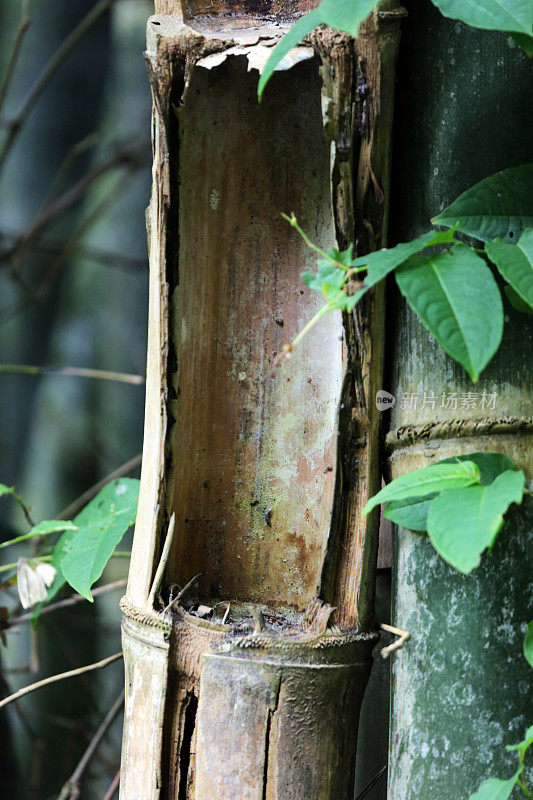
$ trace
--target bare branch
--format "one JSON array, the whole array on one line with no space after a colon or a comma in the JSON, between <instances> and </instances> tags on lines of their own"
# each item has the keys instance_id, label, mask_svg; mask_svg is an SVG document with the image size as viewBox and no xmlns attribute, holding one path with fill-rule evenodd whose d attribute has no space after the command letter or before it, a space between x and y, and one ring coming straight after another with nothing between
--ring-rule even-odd
<instances>
[{"instance_id":1,"label":"bare branch","mask_svg":"<svg viewBox=\"0 0 533 800\"><path fill-rule=\"evenodd\" d=\"M64 61L80 40L102 15L110 9L115 0L100 0L72 31L69 35L60 45L52 57L39 75L28 93L15 117L9 121L9 127L7 136L0 154L0 172L4 164L18 133L26 121L37 100L47 85Z\"/></svg>"},{"instance_id":2,"label":"bare branch","mask_svg":"<svg viewBox=\"0 0 533 800\"><path fill-rule=\"evenodd\" d=\"M57 200L37 214L36 218L30 228L14 247L1 253L1 260L5 261L15 258L32 245L48 227L79 201L83 196L88 188L99 178L110 170L121 166L138 167L143 161L144 154L149 151L147 145L143 143L141 147L123 146L115 151L108 157L93 167L60 196Z\"/></svg>"},{"instance_id":3,"label":"bare branch","mask_svg":"<svg viewBox=\"0 0 533 800\"><path fill-rule=\"evenodd\" d=\"M22 5L21 18L15 36L0 89L0 113L1 113L10 85L21 49L24 37L30 24L30 17L29 0L22 0Z\"/></svg>"},{"instance_id":4,"label":"bare branch","mask_svg":"<svg viewBox=\"0 0 533 800\"><path fill-rule=\"evenodd\" d=\"M40 612L40 616L58 610L78 604L79 602L86 601L86 598L78 594L72 596L43 607ZM111 583L103 585L92 590L92 595L94 599L99 596L123 587L127 584L127 579L121 579ZM12 618L9 622L10 628L30 621L33 615L30 613L26 613Z\"/></svg>"},{"instance_id":5,"label":"bare branch","mask_svg":"<svg viewBox=\"0 0 533 800\"><path fill-rule=\"evenodd\" d=\"M146 379L142 375L123 373L111 371L96 369L76 367L63 367L59 368L47 367L42 367L33 365L11 364L0 364L0 374L20 374L30 376L68 376L110 381L136 385L143 385Z\"/></svg>"},{"instance_id":6,"label":"bare branch","mask_svg":"<svg viewBox=\"0 0 533 800\"><path fill-rule=\"evenodd\" d=\"M120 781L120 768L115 775L108 789L102 799L103 800L112 800L112 799L119 787Z\"/></svg>"},{"instance_id":7,"label":"bare branch","mask_svg":"<svg viewBox=\"0 0 533 800\"><path fill-rule=\"evenodd\" d=\"M99 134L95 131L74 144L68 150L53 179L46 195L41 205L41 211L50 205L57 196L61 185L77 158L84 154L98 143L99 139Z\"/></svg>"},{"instance_id":8,"label":"bare branch","mask_svg":"<svg viewBox=\"0 0 533 800\"><path fill-rule=\"evenodd\" d=\"M95 733L92 739L74 771L63 787L58 797L58 800L74 800L79 797L80 791L80 782L86 769L102 740L114 721L123 706L125 693L123 689L119 696L107 714Z\"/></svg>"},{"instance_id":9,"label":"bare branch","mask_svg":"<svg viewBox=\"0 0 533 800\"><path fill-rule=\"evenodd\" d=\"M32 305L41 303L45 301L70 256L76 251L82 238L88 231L100 218L109 204L113 202L123 189L126 182L130 179L137 168L138 164L129 168L118 180L104 196L91 213L82 223L43 277L35 289L24 286L27 296L12 307L6 307L0 311L0 320L6 322L12 319Z\"/></svg>"},{"instance_id":10,"label":"bare branch","mask_svg":"<svg viewBox=\"0 0 533 800\"><path fill-rule=\"evenodd\" d=\"M88 245L80 245L75 253L88 261L98 263L105 267L114 268L130 272L135 271L147 270L148 266L147 259ZM34 242L28 247L28 251L55 256L59 255L63 249L64 244L56 241L47 240ZM10 233L3 233L0 237L11 242L9 252L13 252L18 248L26 235L17 235ZM0 253L0 262L3 257Z\"/></svg>"},{"instance_id":11,"label":"bare branch","mask_svg":"<svg viewBox=\"0 0 533 800\"><path fill-rule=\"evenodd\" d=\"M104 668L115 661L122 657L122 651L106 658L100 661L69 671L51 676L28 686L22 688L13 694L5 698L0 701L0 709L28 694L36 690L59 681L78 676L94 670Z\"/></svg>"}]
</instances>

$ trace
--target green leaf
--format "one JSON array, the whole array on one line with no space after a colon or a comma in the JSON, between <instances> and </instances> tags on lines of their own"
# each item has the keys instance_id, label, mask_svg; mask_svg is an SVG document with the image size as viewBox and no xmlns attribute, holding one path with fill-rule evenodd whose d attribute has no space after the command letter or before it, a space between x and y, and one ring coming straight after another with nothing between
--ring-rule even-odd
<instances>
[{"instance_id":1,"label":"green leaf","mask_svg":"<svg viewBox=\"0 0 533 800\"><path fill-rule=\"evenodd\" d=\"M524 656L528 662L533 669L533 619L528 625L524 641L523 650Z\"/></svg>"},{"instance_id":2,"label":"green leaf","mask_svg":"<svg viewBox=\"0 0 533 800\"><path fill-rule=\"evenodd\" d=\"M505 293L510 304L516 310L522 313L533 314L533 308L523 301L522 299L511 286L507 285L504 288Z\"/></svg>"},{"instance_id":3,"label":"green leaf","mask_svg":"<svg viewBox=\"0 0 533 800\"><path fill-rule=\"evenodd\" d=\"M480 481L481 485L490 485L495 479L499 475L506 471L515 469L514 463L506 454L490 452L478 452L470 454L465 454L444 459L435 463L455 463L463 461L472 461L477 465L480 471L481 480Z\"/></svg>"},{"instance_id":4,"label":"green leaf","mask_svg":"<svg viewBox=\"0 0 533 800\"><path fill-rule=\"evenodd\" d=\"M450 251L434 256L412 256L396 271L396 280L402 293L411 307L447 354L463 365L474 382L497 350L501 340L503 329L503 307L500 293L490 268L472 249L462 244L456 244Z\"/></svg>"},{"instance_id":5,"label":"green leaf","mask_svg":"<svg viewBox=\"0 0 533 800\"><path fill-rule=\"evenodd\" d=\"M324 260L320 262L319 270L316 274L310 273L301 273L301 280L310 288L323 293L326 297L323 286L330 286L335 288L337 295L345 280L346 273L342 270L330 262Z\"/></svg>"},{"instance_id":6,"label":"green leaf","mask_svg":"<svg viewBox=\"0 0 533 800\"><path fill-rule=\"evenodd\" d=\"M319 8L321 15L321 19L322 23L350 34L353 38L357 36L360 24L370 13L378 0L323 0Z\"/></svg>"},{"instance_id":7,"label":"green leaf","mask_svg":"<svg viewBox=\"0 0 533 800\"><path fill-rule=\"evenodd\" d=\"M66 581L79 593L88 599L92 600L90 589L102 573L104 568L124 533L135 521L140 481L132 479L121 479L108 484L82 511L74 521L79 530L75 533L68 531L61 537L54 551L54 555L59 563L59 567Z\"/></svg>"},{"instance_id":8,"label":"green leaf","mask_svg":"<svg viewBox=\"0 0 533 800\"><path fill-rule=\"evenodd\" d=\"M529 58L533 58L533 36L525 34L515 33L511 33L511 36L524 51Z\"/></svg>"},{"instance_id":9,"label":"green leaf","mask_svg":"<svg viewBox=\"0 0 533 800\"><path fill-rule=\"evenodd\" d=\"M319 6L308 13L297 21L276 46L266 63L259 80L258 89L258 97L260 102L265 87L277 66L288 53L295 46L318 26L324 24L346 32L353 36L357 36L360 23L366 18L376 4L378 0L324 0Z\"/></svg>"},{"instance_id":10,"label":"green leaf","mask_svg":"<svg viewBox=\"0 0 533 800\"><path fill-rule=\"evenodd\" d=\"M266 85L277 66L290 51L294 47L306 36L322 23L320 7L314 9L299 19L297 21L274 48L265 65L259 80L257 93L259 101L261 101L263 92Z\"/></svg>"},{"instance_id":11,"label":"green leaf","mask_svg":"<svg viewBox=\"0 0 533 800\"><path fill-rule=\"evenodd\" d=\"M363 510L363 514L369 513L375 506L387 501L406 498L423 497L443 490L469 486L480 482L480 471L475 463L467 461L454 464L434 464L427 467L404 474L391 482L367 502Z\"/></svg>"},{"instance_id":12,"label":"green leaf","mask_svg":"<svg viewBox=\"0 0 533 800\"><path fill-rule=\"evenodd\" d=\"M497 173L481 181L466 191L447 208L431 221L435 224L450 227L459 222L459 230L480 240L487 241L498 237L510 242L516 242L526 228L533 227L533 162Z\"/></svg>"},{"instance_id":13,"label":"green leaf","mask_svg":"<svg viewBox=\"0 0 533 800\"><path fill-rule=\"evenodd\" d=\"M427 530L430 540L440 556L456 569L466 574L470 572L479 565L481 554L486 548L491 547L503 523L503 516L512 502L521 503L525 481L524 472L509 470L499 475L489 486L474 486L464 489L452 489L444 491L431 502L427 520Z\"/></svg>"},{"instance_id":14,"label":"green leaf","mask_svg":"<svg viewBox=\"0 0 533 800\"><path fill-rule=\"evenodd\" d=\"M351 266L356 267L366 266L368 271L363 283L369 288L384 278L395 269L400 266L410 257L429 247L441 244L454 242L454 230L441 232L430 231L407 243L401 243L391 248L385 248L357 258L352 262Z\"/></svg>"},{"instance_id":15,"label":"green leaf","mask_svg":"<svg viewBox=\"0 0 533 800\"><path fill-rule=\"evenodd\" d=\"M519 777L524 768L522 764L510 780L502 780L493 778L483 781L478 790L470 796L469 800L507 800L510 796Z\"/></svg>"},{"instance_id":16,"label":"green leaf","mask_svg":"<svg viewBox=\"0 0 533 800\"><path fill-rule=\"evenodd\" d=\"M460 20L474 27L485 29L533 34L533 5L530 0L432 0L444 16Z\"/></svg>"},{"instance_id":17,"label":"green leaf","mask_svg":"<svg viewBox=\"0 0 533 800\"><path fill-rule=\"evenodd\" d=\"M520 742L514 745L507 745L505 750L512 751L520 750L525 751L533 742L533 726L530 726L527 730L525 734L524 739ZM533 622L529 624L531 625L533 624Z\"/></svg>"},{"instance_id":18,"label":"green leaf","mask_svg":"<svg viewBox=\"0 0 533 800\"><path fill-rule=\"evenodd\" d=\"M427 527L427 516L431 502L437 495L433 494L428 497L414 497L403 500L390 501L387 505L384 511L384 516L396 524L409 530L422 533L426 531Z\"/></svg>"},{"instance_id":19,"label":"green leaf","mask_svg":"<svg viewBox=\"0 0 533 800\"><path fill-rule=\"evenodd\" d=\"M348 269L351 265L353 257L353 251L354 247L351 243L348 248L343 251L339 251L334 248L330 248L327 252L328 257L343 265Z\"/></svg>"},{"instance_id":20,"label":"green leaf","mask_svg":"<svg viewBox=\"0 0 533 800\"><path fill-rule=\"evenodd\" d=\"M396 524L408 529L422 533L427 530L427 516L431 502L437 495L423 498L415 497L388 502L383 515ZM489 485L498 475L507 470L514 470L514 464L506 454L486 452L477 453L455 456L435 462L435 464L443 464L458 463L464 461L471 461L479 467L481 485Z\"/></svg>"},{"instance_id":21,"label":"green leaf","mask_svg":"<svg viewBox=\"0 0 533 800\"><path fill-rule=\"evenodd\" d=\"M503 277L528 306L533 306L533 228L527 228L516 245L510 245L499 240L487 242L485 249L489 257L495 264Z\"/></svg>"}]
</instances>

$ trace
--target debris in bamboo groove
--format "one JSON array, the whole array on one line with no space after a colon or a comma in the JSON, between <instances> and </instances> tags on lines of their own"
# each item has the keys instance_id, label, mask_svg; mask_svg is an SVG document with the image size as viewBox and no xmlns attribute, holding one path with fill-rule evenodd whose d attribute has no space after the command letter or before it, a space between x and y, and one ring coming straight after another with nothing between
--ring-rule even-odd
<instances>
[{"instance_id":1,"label":"debris in bamboo groove","mask_svg":"<svg viewBox=\"0 0 533 800\"><path fill-rule=\"evenodd\" d=\"M262 633L265 629L265 621L262 610L259 608L254 606L250 606L250 609L255 622L254 627L254 633Z\"/></svg>"},{"instance_id":2,"label":"debris in bamboo groove","mask_svg":"<svg viewBox=\"0 0 533 800\"><path fill-rule=\"evenodd\" d=\"M320 635L324 634L330 625L330 621L333 614L337 609L317 597L309 603L305 611L303 623L304 630L316 635Z\"/></svg>"},{"instance_id":3,"label":"debris in bamboo groove","mask_svg":"<svg viewBox=\"0 0 533 800\"><path fill-rule=\"evenodd\" d=\"M184 596L189 590L197 579L201 576L201 573L198 573L181 589L175 597L170 599L170 601L165 608L164 611L167 612L173 608Z\"/></svg>"}]
</instances>

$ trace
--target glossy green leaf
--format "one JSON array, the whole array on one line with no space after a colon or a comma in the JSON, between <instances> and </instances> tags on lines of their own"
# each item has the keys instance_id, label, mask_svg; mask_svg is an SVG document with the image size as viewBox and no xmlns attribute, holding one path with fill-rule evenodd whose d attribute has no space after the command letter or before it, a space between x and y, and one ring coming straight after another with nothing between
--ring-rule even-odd
<instances>
[{"instance_id":1,"label":"glossy green leaf","mask_svg":"<svg viewBox=\"0 0 533 800\"><path fill-rule=\"evenodd\" d=\"M387 505L384 511L384 517L396 524L404 528L421 533L425 532L427 528L427 516L431 501L438 495L434 494L427 497L414 497L401 500L390 501Z\"/></svg>"},{"instance_id":2,"label":"glossy green leaf","mask_svg":"<svg viewBox=\"0 0 533 800\"><path fill-rule=\"evenodd\" d=\"M405 498L422 497L448 489L464 487L480 483L480 469L472 462L465 461L457 464L434 464L427 467L404 474L392 481L367 502L362 513L366 514L381 503Z\"/></svg>"},{"instance_id":3,"label":"glossy green leaf","mask_svg":"<svg viewBox=\"0 0 533 800\"><path fill-rule=\"evenodd\" d=\"M533 58L533 36L527 35L528 34L511 33L511 36L524 51L529 58Z\"/></svg>"},{"instance_id":4,"label":"glossy green leaf","mask_svg":"<svg viewBox=\"0 0 533 800\"><path fill-rule=\"evenodd\" d=\"M485 248L488 256L494 263L503 277L528 306L533 306L533 228L528 228L523 233L516 245L511 245L498 240L487 243Z\"/></svg>"},{"instance_id":5,"label":"glossy green leaf","mask_svg":"<svg viewBox=\"0 0 533 800\"><path fill-rule=\"evenodd\" d=\"M490 452L475 452L477 453L459 455L438 461L439 464L456 463L463 461L471 461L477 465L480 471L480 481L481 485L489 485L494 481L497 476L506 471L515 469L514 463L506 454Z\"/></svg>"},{"instance_id":6,"label":"glossy green leaf","mask_svg":"<svg viewBox=\"0 0 533 800\"><path fill-rule=\"evenodd\" d=\"M511 306L516 310L522 313L533 314L533 307L523 301L522 299L510 285L506 285L504 289L506 296Z\"/></svg>"},{"instance_id":7,"label":"glossy green leaf","mask_svg":"<svg viewBox=\"0 0 533 800\"><path fill-rule=\"evenodd\" d=\"M354 247L351 243L348 248L344 251L340 251L334 248L330 248L327 252L328 257L345 266L347 270L351 266L353 258L353 251Z\"/></svg>"},{"instance_id":8,"label":"glossy green leaf","mask_svg":"<svg viewBox=\"0 0 533 800\"><path fill-rule=\"evenodd\" d=\"M464 489L452 489L444 491L431 502L427 519L427 530L430 540L440 556L456 569L466 574L470 572L479 565L482 552L493 544L503 522L503 515L507 510L511 503L521 503L525 480L523 472L509 470L499 475L489 486L474 486Z\"/></svg>"},{"instance_id":9,"label":"glossy green leaf","mask_svg":"<svg viewBox=\"0 0 533 800\"><path fill-rule=\"evenodd\" d=\"M59 567L66 581L79 593L88 599L92 600L90 589L102 573L104 568L124 533L135 521L140 481L132 479L122 479L111 482L92 500L73 521L78 528L78 532L67 531L61 538L56 546Z\"/></svg>"},{"instance_id":10,"label":"glossy green leaf","mask_svg":"<svg viewBox=\"0 0 533 800\"><path fill-rule=\"evenodd\" d=\"M533 619L528 625L524 641L523 650L524 655L530 666L533 668Z\"/></svg>"},{"instance_id":11,"label":"glossy green leaf","mask_svg":"<svg viewBox=\"0 0 533 800\"><path fill-rule=\"evenodd\" d=\"M503 780L493 778L483 781L478 790L471 795L469 800L507 800L510 796L523 769L522 764L511 779Z\"/></svg>"},{"instance_id":12,"label":"glossy green leaf","mask_svg":"<svg viewBox=\"0 0 533 800\"><path fill-rule=\"evenodd\" d=\"M529 35L533 34L533 5L530 0L432 0L444 16L460 20L471 26L485 29L524 33Z\"/></svg>"},{"instance_id":13,"label":"glossy green leaf","mask_svg":"<svg viewBox=\"0 0 533 800\"><path fill-rule=\"evenodd\" d=\"M512 751L519 751L517 750L525 751L533 742L533 725L527 729L523 740L515 745L507 745L505 750Z\"/></svg>"},{"instance_id":14,"label":"glossy green leaf","mask_svg":"<svg viewBox=\"0 0 533 800\"><path fill-rule=\"evenodd\" d=\"M50 520L48 521L44 521L33 527L28 533L7 541L0 544L0 549L31 539L35 537L48 535L53 533L62 532L68 530L77 530L76 526L71 521L62 521Z\"/></svg>"},{"instance_id":15,"label":"glossy green leaf","mask_svg":"<svg viewBox=\"0 0 533 800\"><path fill-rule=\"evenodd\" d=\"M353 37L357 36L360 24L370 13L376 4L378 0L323 0L319 7L323 24L348 33Z\"/></svg>"},{"instance_id":16,"label":"glossy green leaf","mask_svg":"<svg viewBox=\"0 0 533 800\"><path fill-rule=\"evenodd\" d=\"M320 7L312 10L296 22L279 42L273 50L264 67L259 80L257 93L259 101L261 100L264 88L278 65L290 51L294 47L306 36L322 23Z\"/></svg>"},{"instance_id":17,"label":"glossy green leaf","mask_svg":"<svg viewBox=\"0 0 533 800\"><path fill-rule=\"evenodd\" d=\"M352 262L351 267L367 267L367 275L364 280L364 285L370 288L404 263L410 257L429 247L454 242L454 230L441 232L430 231L407 243L401 243L391 248L385 248L357 258Z\"/></svg>"},{"instance_id":18,"label":"glossy green leaf","mask_svg":"<svg viewBox=\"0 0 533 800\"><path fill-rule=\"evenodd\" d=\"M326 296L324 290L324 286L330 286L336 288L337 294L345 281L346 273L330 262L322 261L316 274L312 273L301 273L301 279L308 287L322 293Z\"/></svg>"},{"instance_id":19,"label":"glossy green leaf","mask_svg":"<svg viewBox=\"0 0 533 800\"><path fill-rule=\"evenodd\" d=\"M348 33L355 37L357 35L360 23L366 18L376 4L378 0L323 0L320 5L298 20L275 47L266 63L259 80L258 89L258 97L261 101L262 94L267 83L277 66L294 46L321 24L327 25Z\"/></svg>"},{"instance_id":20,"label":"glossy green leaf","mask_svg":"<svg viewBox=\"0 0 533 800\"><path fill-rule=\"evenodd\" d=\"M427 516L431 502L437 495L423 498L416 497L393 501L388 503L384 512L384 516L396 524L408 529L421 533L427 531ZM503 453L480 452L455 456L435 462L435 464L442 464L459 463L463 461L471 461L477 465L480 471L480 485L489 485L498 475L507 470L514 470L514 465L511 459Z\"/></svg>"},{"instance_id":21,"label":"glossy green leaf","mask_svg":"<svg viewBox=\"0 0 533 800\"><path fill-rule=\"evenodd\" d=\"M466 191L441 213L432 220L434 224L452 227L459 221L459 230L485 242L498 237L507 242L516 242L526 228L533 227L533 162L497 173L481 181Z\"/></svg>"},{"instance_id":22,"label":"glossy green leaf","mask_svg":"<svg viewBox=\"0 0 533 800\"><path fill-rule=\"evenodd\" d=\"M398 286L409 304L425 326L449 355L464 366L473 381L477 381L480 373L498 349L503 331L503 306L501 296L495 280L489 267L472 249L462 244L456 244L450 251L434 256L412 256L395 273Z\"/></svg>"}]
</instances>

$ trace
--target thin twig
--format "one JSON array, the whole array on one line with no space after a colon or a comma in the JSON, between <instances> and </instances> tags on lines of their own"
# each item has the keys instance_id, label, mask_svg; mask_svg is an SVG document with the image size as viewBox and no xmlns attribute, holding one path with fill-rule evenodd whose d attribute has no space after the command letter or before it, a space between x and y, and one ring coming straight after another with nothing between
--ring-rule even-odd
<instances>
[{"instance_id":1,"label":"thin twig","mask_svg":"<svg viewBox=\"0 0 533 800\"><path fill-rule=\"evenodd\" d=\"M0 374L20 374L30 376L68 376L110 381L138 385L142 385L146 382L144 376L105 370L77 367L65 367L57 368L18 364L0 364Z\"/></svg>"},{"instance_id":2,"label":"thin twig","mask_svg":"<svg viewBox=\"0 0 533 800\"><path fill-rule=\"evenodd\" d=\"M369 783L355 799L356 800L363 800L374 786L375 786L383 774L387 769L387 765L384 765Z\"/></svg>"},{"instance_id":3,"label":"thin twig","mask_svg":"<svg viewBox=\"0 0 533 800\"><path fill-rule=\"evenodd\" d=\"M61 520L67 520L73 517L106 485L112 481L122 477L128 474L141 464L142 460L142 454L139 454L126 462L92 486L72 502L57 515L56 519Z\"/></svg>"},{"instance_id":4,"label":"thin twig","mask_svg":"<svg viewBox=\"0 0 533 800\"><path fill-rule=\"evenodd\" d=\"M107 12L115 0L100 0L71 32L61 44L39 75L23 101L15 117L10 120L8 133L0 154L0 170L1 170L19 131L23 126L41 94L64 61L80 40L105 12Z\"/></svg>"},{"instance_id":5,"label":"thin twig","mask_svg":"<svg viewBox=\"0 0 533 800\"><path fill-rule=\"evenodd\" d=\"M80 257L92 262L100 264L105 267L131 272L136 272L147 269L147 260L142 258L108 250L89 245L83 245L78 248L76 252ZM30 245L29 251L56 256L62 252L64 245L58 241L46 240ZM25 234L17 234L3 232L0 237L10 241L10 253L17 249L25 238ZM0 254L0 262L2 257Z\"/></svg>"},{"instance_id":6,"label":"thin twig","mask_svg":"<svg viewBox=\"0 0 533 800\"><path fill-rule=\"evenodd\" d=\"M166 613L178 603L181 598L185 595L202 573L198 573L192 578L188 582L178 593L166 607L165 606L164 612Z\"/></svg>"},{"instance_id":7,"label":"thin twig","mask_svg":"<svg viewBox=\"0 0 533 800\"><path fill-rule=\"evenodd\" d=\"M147 601L147 608L152 609L154 606L155 598L161 585L173 538L175 526L175 514L173 513L171 517L161 556Z\"/></svg>"},{"instance_id":8,"label":"thin twig","mask_svg":"<svg viewBox=\"0 0 533 800\"><path fill-rule=\"evenodd\" d=\"M30 17L29 0L22 0L21 18L15 36L0 89L0 113L1 113L10 85L21 49L24 37L30 24Z\"/></svg>"},{"instance_id":9,"label":"thin twig","mask_svg":"<svg viewBox=\"0 0 533 800\"><path fill-rule=\"evenodd\" d=\"M42 278L35 289L24 287L27 297L20 301L12 307L6 307L0 311L0 318L2 322L7 322L32 305L43 303L46 299L67 260L77 249L82 238L99 219L123 188L125 184L132 176L138 165L134 165L125 172L104 196L91 213L83 222L65 246L46 274Z\"/></svg>"},{"instance_id":10,"label":"thin twig","mask_svg":"<svg viewBox=\"0 0 533 800\"><path fill-rule=\"evenodd\" d=\"M43 607L40 612L40 617L41 615L72 606L87 600L84 596L77 594ZM94 598L123 587L127 584L127 579L122 579L103 585L91 590L91 593ZM12 618L9 622L9 628L31 621L33 613L26 613Z\"/></svg>"},{"instance_id":11,"label":"thin twig","mask_svg":"<svg viewBox=\"0 0 533 800\"><path fill-rule=\"evenodd\" d=\"M69 172L76 159L83 155L97 144L99 139L99 132L93 132L70 147L63 159L54 177L42 202L38 213L42 213L53 201L57 196L64 179Z\"/></svg>"},{"instance_id":12,"label":"thin twig","mask_svg":"<svg viewBox=\"0 0 533 800\"><path fill-rule=\"evenodd\" d=\"M380 652L381 656L385 659L394 652L402 648L405 643L411 639L410 633L393 626L381 622L380 628L385 631L393 634L399 637L398 639L388 646L383 648Z\"/></svg>"},{"instance_id":13,"label":"thin twig","mask_svg":"<svg viewBox=\"0 0 533 800\"><path fill-rule=\"evenodd\" d=\"M112 799L119 787L120 781L120 768L115 775L108 789L102 799L103 800L112 800Z\"/></svg>"},{"instance_id":14,"label":"thin twig","mask_svg":"<svg viewBox=\"0 0 533 800\"><path fill-rule=\"evenodd\" d=\"M115 661L122 657L122 651L106 658L100 661L69 671L51 676L28 686L22 688L13 694L5 698L0 701L0 708L4 707L29 693L48 685L98 669L104 668Z\"/></svg>"},{"instance_id":15,"label":"thin twig","mask_svg":"<svg viewBox=\"0 0 533 800\"><path fill-rule=\"evenodd\" d=\"M148 146L143 144L137 147L124 146L114 152L108 157L90 169L55 201L37 215L26 234L11 248L1 253L1 260L5 261L20 255L22 251L29 248L47 228L81 199L89 187L99 178L111 170L122 166L142 164L142 157Z\"/></svg>"},{"instance_id":16,"label":"thin twig","mask_svg":"<svg viewBox=\"0 0 533 800\"><path fill-rule=\"evenodd\" d=\"M87 767L94 755L98 747L123 706L124 700L124 689L119 696L107 714L95 733L90 743L72 774L63 787L58 797L58 800L74 800L80 795L80 782Z\"/></svg>"}]
</instances>

